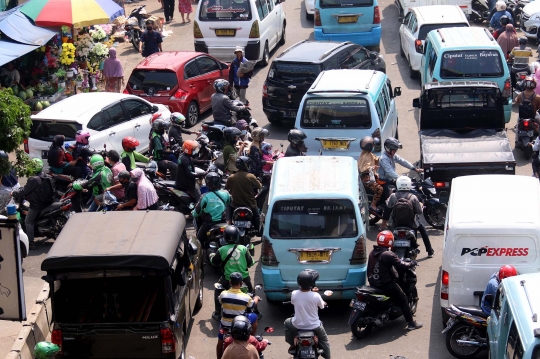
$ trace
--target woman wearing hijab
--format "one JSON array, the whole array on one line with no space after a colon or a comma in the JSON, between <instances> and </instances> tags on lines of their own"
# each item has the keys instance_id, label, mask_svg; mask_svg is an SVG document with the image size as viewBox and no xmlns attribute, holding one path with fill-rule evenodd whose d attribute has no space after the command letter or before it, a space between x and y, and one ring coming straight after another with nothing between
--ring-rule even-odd
<instances>
[{"instance_id":1,"label":"woman wearing hijab","mask_svg":"<svg viewBox=\"0 0 540 359\"><path fill-rule=\"evenodd\" d=\"M251 145L249 149L249 157L252 161L252 165L249 171L251 173L258 177L262 178L263 172L263 166L269 164L273 164L273 161L263 160L262 154L261 145L265 139L265 137L269 135L269 131L265 129L258 127L252 131L252 141Z\"/></svg>"},{"instance_id":2,"label":"woman wearing hijab","mask_svg":"<svg viewBox=\"0 0 540 359\"><path fill-rule=\"evenodd\" d=\"M508 57L508 55L515 47L519 46L519 41L513 26L512 24L507 24L505 31L501 33L497 41L503 52L506 57Z\"/></svg>"},{"instance_id":3,"label":"woman wearing hijab","mask_svg":"<svg viewBox=\"0 0 540 359\"><path fill-rule=\"evenodd\" d=\"M112 47L109 50L109 57L104 61L103 74L106 79L106 87L105 91L110 92L116 92L118 93L122 91L122 87L124 84L124 74L122 66L116 55L116 49Z\"/></svg>"},{"instance_id":4,"label":"woman wearing hijab","mask_svg":"<svg viewBox=\"0 0 540 359\"><path fill-rule=\"evenodd\" d=\"M158 195L153 185L146 177L143 172L139 167L131 171L131 181L137 184L137 203L133 210L157 210Z\"/></svg>"}]
</instances>

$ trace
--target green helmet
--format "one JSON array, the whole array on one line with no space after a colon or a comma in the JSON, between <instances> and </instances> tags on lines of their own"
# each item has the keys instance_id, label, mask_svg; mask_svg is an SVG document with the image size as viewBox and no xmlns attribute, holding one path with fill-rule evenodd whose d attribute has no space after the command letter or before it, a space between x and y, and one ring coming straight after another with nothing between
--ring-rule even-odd
<instances>
[{"instance_id":1,"label":"green helmet","mask_svg":"<svg viewBox=\"0 0 540 359\"><path fill-rule=\"evenodd\" d=\"M43 161L39 158L33 158L32 161L34 165L36 174L42 171L44 166Z\"/></svg>"},{"instance_id":2,"label":"green helmet","mask_svg":"<svg viewBox=\"0 0 540 359\"><path fill-rule=\"evenodd\" d=\"M93 154L90 160L90 166L91 166L93 170L95 170L99 169L104 166L104 160L102 156L98 154Z\"/></svg>"},{"instance_id":3,"label":"green helmet","mask_svg":"<svg viewBox=\"0 0 540 359\"><path fill-rule=\"evenodd\" d=\"M50 359L54 357L54 355L60 351L60 347L57 345L49 342L43 341L36 344L34 349L34 353L33 353L36 358L37 359Z\"/></svg>"},{"instance_id":4,"label":"green helmet","mask_svg":"<svg viewBox=\"0 0 540 359\"><path fill-rule=\"evenodd\" d=\"M74 190L80 191L83 190L82 182L80 181L74 181L72 186Z\"/></svg>"}]
</instances>

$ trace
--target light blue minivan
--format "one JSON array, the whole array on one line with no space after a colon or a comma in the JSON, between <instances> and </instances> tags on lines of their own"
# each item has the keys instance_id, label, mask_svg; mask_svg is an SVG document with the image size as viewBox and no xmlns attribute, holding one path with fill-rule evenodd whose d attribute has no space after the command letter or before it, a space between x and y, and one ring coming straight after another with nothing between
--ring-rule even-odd
<instances>
[{"instance_id":1,"label":"light blue minivan","mask_svg":"<svg viewBox=\"0 0 540 359\"><path fill-rule=\"evenodd\" d=\"M264 221L261 253L262 275L267 299L271 301L283 301L289 298L292 291L298 289L297 276L304 268L316 269L321 274L317 284L324 299L352 299L357 287L365 284L367 264L366 239L366 223L368 219L367 197L358 179L357 163L352 157L322 156L281 157L274 165L267 207L260 216ZM334 294L329 298L323 293L330 289Z\"/></svg>"},{"instance_id":2,"label":"light blue minivan","mask_svg":"<svg viewBox=\"0 0 540 359\"><path fill-rule=\"evenodd\" d=\"M314 29L314 39L320 41L338 41L336 42L350 41L369 48L374 51L380 52L381 28L381 21L380 12L377 0L315 0Z\"/></svg>"}]
</instances>

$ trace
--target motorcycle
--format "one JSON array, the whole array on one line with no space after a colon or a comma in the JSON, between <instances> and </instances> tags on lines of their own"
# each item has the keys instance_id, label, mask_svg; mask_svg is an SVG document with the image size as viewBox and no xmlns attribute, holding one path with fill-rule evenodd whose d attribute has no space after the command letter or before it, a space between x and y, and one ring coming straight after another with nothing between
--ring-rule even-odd
<instances>
[{"instance_id":1,"label":"motorcycle","mask_svg":"<svg viewBox=\"0 0 540 359\"><path fill-rule=\"evenodd\" d=\"M386 208L386 202L381 198L378 202L375 210L369 209L369 226L374 226L378 221L382 219L383 214ZM374 192L370 189L368 187L364 186L367 196L367 203L371 203L373 200ZM390 185L390 195L396 191L395 185Z\"/></svg>"},{"instance_id":2,"label":"motorcycle","mask_svg":"<svg viewBox=\"0 0 540 359\"><path fill-rule=\"evenodd\" d=\"M47 174L52 177L53 180L55 185L55 189L56 193L55 198L62 198L69 190L69 186L74 180L73 176L61 174L57 174L51 171Z\"/></svg>"},{"instance_id":3,"label":"motorcycle","mask_svg":"<svg viewBox=\"0 0 540 359\"><path fill-rule=\"evenodd\" d=\"M186 192L176 189L176 181L158 180L153 182L154 187L158 195L158 207L166 206L167 205L174 207L178 211L185 215L189 215L194 208L196 204L193 198Z\"/></svg>"},{"instance_id":4,"label":"motorcycle","mask_svg":"<svg viewBox=\"0 0 540 359\"><path fill-rule=\"evenodd\" d=\"M394 243L392 249L393 252L401 259L409 258L411 260L415 260L419 252L417 242L416 230L406 227L396 227L393 231L394 239Z\"/></svg>"},{"instance_id":5,"label":"motorcycle","mask_svg":"<svg viewBox=\"0 0 540 359\"><path fill-rule=\"evenodd\" d=\"M446 328L442 331L442 335L446 333L446 346L449 352L455 357L461 359L471 358L475 356L481 351L488 348L487 335L487 316L480 307L475 306L457 307L452 305L444 310L450 317L447 322Z\"/></svg>"},{"instance_id":6,"label":"motorcycle","mask_svg":"<svg viewBox=\"0 0 540 359\"><path fill-rule=\"evenodd\" d=\"M523 152L525 160L529 160L532 156L533 152L533 148L532 146L534 141L537 136L537 130L535 130L535 122L531 119L524 119L518 118L515 147L521 149Z\"/></svg>"},{"instance_id":7,"label":"motorcycle","mask_svg":"<svg viewBox=\"0 0 540 359\"><path fill-rule=\"evenodd\" d=\"M72 205L70 200L68 199L54 202L40 211L34 223L34 237L45 237L51 239L56 239L71 215L71 209ZM24 232L26 232L25 221L26 216L30 207L30 203L26 200L22 200L18 203L14 200L20 215L20 224Z\"/></svg>"},{"instance_id":8,"label":"motorcycle","mask_svg":"<svg viewBox=\"0 0 540 359\"><path fill-rule=\"evenodd\" d=\"M232 216L232 222L234 226L238 229L240 237L239 243L247 247L253 257L254 254L254 247L251 242L251 238L258 232L259 228L252 228L253 213L251 209L246 207L239 207L234 210Z\"/></svg>"},{"instance_id":9,"label":"motorcycle","mask_svg":"<svg viewBox=\"0 0 540 359\"><path fill-rule=\"evenodd\" d=\"M265 333L271 333L274 331L273 327L265 327L263 332L259 335L257 335L253 336L257 339L257 341L261 342L264 340L263 335ZM223 349L223 353L225 350L225 342L231 335L229 332L229 328L221 328L220 331L223 336L223 343L224 341ZM259 355L259 359L264 359L264 353L259 351L258 353ZM266 345L271 345L272 343L268 341Z\"/></svg>"},{"instance_id":10,"label":"motorcycle","mask_svg":"<svg viewBox=\"0 0 540 359\"><path fill-rule=\"evenodd\" d=\"M471 4L471 13L470 17L473 22L479 24L481 23L485 20L489 20L490 16L490 13L489 4L487 0L473 0Z\"/></svg>"},{"instance_id":11,"label":"motorcycle","mask_svg":"<svg viewBox=\"0 0 540 359\"><path fill-rule=\"evenodd\" d=\"M420 173L420 180L411 177L412 182L411 193L415 195L423 206L423 215L426 222L436 229L444 229L445 220L446 220L447 205L440 202L440 199L435 197L436 191L433 181L429 177L424 180L424 174Z\"/></svg>"},{"instance_id":12,"label":"motorcycle","mask_svg":"<svg viewBox=\"0 0 540 359\"><path fill-rule=\"evenodd\" d=\"M143 32L146 30L145 19L151 16L147 14L145 9L144 9L146 5L142 5L134 9L133 9L125 23L124 28L126 32L127 40L132 43L133 46L138 53L139 50L140 38Z\"/></svg>"},{"instance_id":13,"label":"motorcycle","mask_svg":"<svg viewBox=\"0 0 540 359\"><path fill-rule=\"evenodd\" d=\"M525 90L524 85L523 87L523 82L530 73L530 70L526 71L522 71L515 73L515 85L513 88L513 95L517 96Z\"/></svg>"},{"instance_id":14,"label":"motorcycle","mask_svg":"<svg viewBox=\"0 0 540 359\"><path fill-rule=\"evenodd\" d=\"M391 297L386 296L383 291L375 287L364 286L358 287L355 294L357 299L351 299L350 306L352 309L348 323L354 336L359 339L366 338L374 327L381 327L387 322L397 319L403 315L401 309L394 301ZM398 283L408 298L410 309L413 314L416 312L418 303L418 295L416 287L417 277L413 266L404 271L398 271L399 276Z\"/></svg>"}]
</instances>

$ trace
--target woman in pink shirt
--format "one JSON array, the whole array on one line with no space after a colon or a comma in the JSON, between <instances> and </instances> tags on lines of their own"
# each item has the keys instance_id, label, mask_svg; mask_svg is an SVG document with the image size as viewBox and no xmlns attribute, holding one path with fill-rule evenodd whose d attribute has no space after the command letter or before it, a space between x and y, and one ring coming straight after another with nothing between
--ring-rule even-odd
<instances>
[{"instance_id":1,"label":"woman in pink shirt","mask_svg":"<svg viewBox=\"0 0 540 359\"><path fill-rule=\"evenodd\" d=\"M126 171L125 165L120 161L120 157L117 151L113 150L109 150L107 154L106 162L111 166L111 170L113 174L114 178L113 186L119 183L117 178L118 174L122 171ZM111 193L116 197L119 203L124 197L124 189L121 187L117 188L111 189Z\"/></svg>"}]
</instances>

